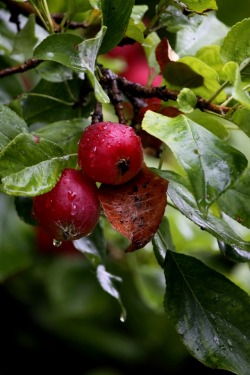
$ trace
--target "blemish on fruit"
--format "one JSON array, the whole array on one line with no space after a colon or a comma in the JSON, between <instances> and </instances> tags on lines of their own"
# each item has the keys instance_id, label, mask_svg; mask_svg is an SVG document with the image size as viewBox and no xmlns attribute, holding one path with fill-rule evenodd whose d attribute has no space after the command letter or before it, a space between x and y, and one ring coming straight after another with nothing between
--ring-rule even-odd
<instances>
[{"instance_id":1,"label":"blemish on fruit","mask_svg":"<svg viewBox=\"0 0 250 375\"><path fill-rule=\"evenodd\" d=\"M127 171L128 173L130 166L130 160L128 159L121 159L117 164L118 167L121 172L122 177Z\"/></svg>"}]
</instances>

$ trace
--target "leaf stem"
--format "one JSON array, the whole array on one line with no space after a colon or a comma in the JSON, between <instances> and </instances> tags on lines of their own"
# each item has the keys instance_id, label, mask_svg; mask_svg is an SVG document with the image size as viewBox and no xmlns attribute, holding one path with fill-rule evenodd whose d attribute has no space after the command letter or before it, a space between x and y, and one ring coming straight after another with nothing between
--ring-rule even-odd
<instances>
[{"instance_id":1,"label":"leaf stem","mask_svg":"<svg viewBox=\"0 0 250 375\"><path fill-rule=\"evenodd\" d=\"M19 98L25 98L29 96L41 97L44 98L55 101L68 106L72 106L76 103L74 102L68 102L58 98L44 94L36 93L24 93L17 96L17 100Z\"/></svg>"}]
</instances>

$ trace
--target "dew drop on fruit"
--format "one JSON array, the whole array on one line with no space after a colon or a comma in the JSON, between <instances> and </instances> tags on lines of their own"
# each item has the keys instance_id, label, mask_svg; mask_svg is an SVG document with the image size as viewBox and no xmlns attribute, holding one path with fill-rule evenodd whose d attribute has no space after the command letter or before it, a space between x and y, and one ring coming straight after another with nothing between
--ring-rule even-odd
<instances>
[{"instance_id":1,"label":"dew drop on fruit","mask_svg":"<svg viewBox=\"0 0 250 375\"><path fill-rule=\"evenodd\" d=\"M55 239L53 239L53 244L56 248L57 247L61 246L62 242L62 241Z\"/></svg>"},{"instance_id":2,"label":"dew drop on fruit","mask_svg":"<svg viewBox=\"0 0 250 375\"><path fill-rule=\"evenodd\" d=\"M71 201L73 201L75 198L77 194L75 193L77 192L72 191L68 191L68 199Z\"/></svg>"}]
</instances>

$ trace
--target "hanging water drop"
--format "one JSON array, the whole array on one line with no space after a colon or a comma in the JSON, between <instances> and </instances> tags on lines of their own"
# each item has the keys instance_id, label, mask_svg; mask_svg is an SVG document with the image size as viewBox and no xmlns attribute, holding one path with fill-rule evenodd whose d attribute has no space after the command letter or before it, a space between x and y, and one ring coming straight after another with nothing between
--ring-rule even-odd
<instances>
[{"instance_id":1,"label":"hanging water drop","mask_svg":"<svg viewBox=\"0 0 250 375\"><path fill-rule=\"evenodd\" d=\"M53 239L53 244L55 247L59 247L62 243L62 241L55 239Z\"/></svg>"},{"instance_id":2,"label":"hanging water drop","mask_svg":"<svg viewBox=\"0 0 250 375\"><path fill-rule=\"evenodd\" d=\"M123 309L120 316L120 321L123 323L126 321L127 315L125 310Z\"/></svg>"}]
</instances>

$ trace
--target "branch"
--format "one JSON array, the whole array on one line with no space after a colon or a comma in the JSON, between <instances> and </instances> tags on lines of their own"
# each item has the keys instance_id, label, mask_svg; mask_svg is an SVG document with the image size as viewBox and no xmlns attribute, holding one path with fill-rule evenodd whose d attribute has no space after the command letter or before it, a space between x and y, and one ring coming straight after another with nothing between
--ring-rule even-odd
<instances>
[{"instance_id":1,"label":"branch","mask_svg":"<svg viewBox=\"0 0 250 375\"><path fill-rule=\"evenodd\" d=\"M136 83L129 81L123 77L121 77L112 72L112 80L116 79L118 86L123 93L129 97L133 96L139 98L151 98L156 97L164 101L172 100L176 101L179 94L179 91L167 89L165 86L148 88ZM197 97L197 103L196 108L198 108L202 111L207 110L219 114L225 114L232 108L230 107L222 106L207 102L206 99L200 98L202 97ZM100 69L103 75L102 79L107 86L107 81L110 76L109 70L104 68L100 67Z\"/></svg>"},{"instance_id":2,"label":"branch","mask_svg":"<svg viewBox=\"0 0 250 375\"><path fill-rule=\"evenodd\" d=\"M34 68L39 65L42 61L37 59L31 58L22 64L14 67L10 67L0 70L0 78L1 78L18 73L22 73L26 71Z\"/></svg>"}]
</instances>

